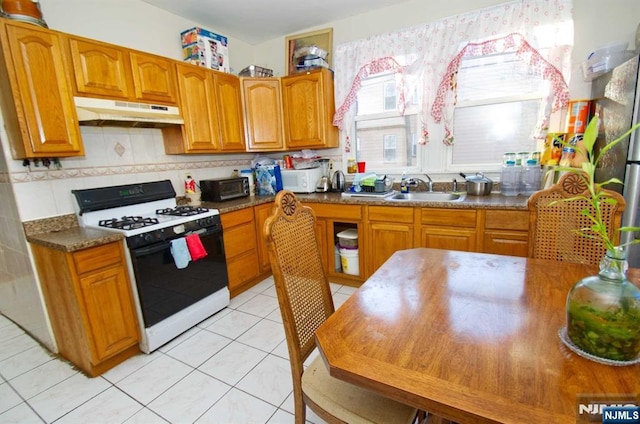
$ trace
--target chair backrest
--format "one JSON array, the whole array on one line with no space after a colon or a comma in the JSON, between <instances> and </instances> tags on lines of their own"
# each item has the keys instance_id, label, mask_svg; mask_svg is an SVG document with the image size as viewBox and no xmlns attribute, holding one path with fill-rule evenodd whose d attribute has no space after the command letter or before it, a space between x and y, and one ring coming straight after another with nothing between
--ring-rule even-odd
<instances>
[{"instance_id":1,"label":"chair backrest","mask_svg":"<svg viewBox=\"0 0 640 424\"><path fill-rule=\"evenodd\" d=\"M587 185L582 176L575 173L565 173L557 183L547 189L536 192L528 199L528 208L530 212L529 251L529 257L598 265L605 253L605 247L596 239L585 237L576 233L575 230L592 226L590 219L581 212L586 209L593 210L588 200L582 199L563 201L578 196L584 196L589 199L591 198ZM619 193L609 190L603 190L608 197L616 200L615 204L601 202L602 217L610 237L614 235L615 229L619 228L621 215L625 207L625 200Z\"/></svg>"},{"instance_id":2,"label":"chair backrest","mask_svg":"<svg viewBox=\"0 0 640 424\"><path fill-rule=\"evenodd\" d=\"M302 364L315 347L315 331L335 311L329 283L322 265L321 255L315 230L315 216L312 209L302 205L293 193L284 189L277 194L272 214L264 223L264 235L267 244L280 308L284 324L290 358L295 375L301 376L303 371Z\"/></svg>"}]
</instances>

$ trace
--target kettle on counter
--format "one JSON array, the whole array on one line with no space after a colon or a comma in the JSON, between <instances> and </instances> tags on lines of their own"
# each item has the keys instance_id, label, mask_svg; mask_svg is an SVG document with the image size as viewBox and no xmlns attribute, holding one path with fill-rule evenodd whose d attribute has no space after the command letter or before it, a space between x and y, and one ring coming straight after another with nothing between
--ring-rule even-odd
<instances>
[{"instance_id":1,"label":"kettle on counter","mask_svg":"<svg viewBox=\"0 0 640 424\"><path fill-rule=\"evenodd\" d=\"M332 177L331 188L332 191L337 192L343 192L345 189L345 177L344 173L340 170L336 170L338 171L335 171Z\"/></svg>"}]
</instances>

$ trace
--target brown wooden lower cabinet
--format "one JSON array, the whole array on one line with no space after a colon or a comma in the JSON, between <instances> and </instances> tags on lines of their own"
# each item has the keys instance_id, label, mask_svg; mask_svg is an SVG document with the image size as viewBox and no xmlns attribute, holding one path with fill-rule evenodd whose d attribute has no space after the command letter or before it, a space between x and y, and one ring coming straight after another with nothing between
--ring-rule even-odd
<instances>
[{"instance_id":1,"label":"brown wooden lower cabinet","mask_svg":"<svg viewBox=\"0 0 640 424\"><path fill-rule=\"evenodd\" d=\"M270 267L264 270L264 265L261 259L258 241L258 232L253 207L220 214L222 225L229 284L230 297L236 296L257 283L270 274Z\"/></svg>"},{"instance_id":2,"label":"brown wooden lower cabinet","mask_svg":"<svg viewBox=\"0 0 640 424\"><path fill-rule=\"evenodd\" d=\"M368 242L366 251L365 260L367 264L367 276L371 275L378 268L397 251L414 247L414 213L416 209L411 207L373 206L368 206L367 211L368 222L367 229L367 238Z\"/></svg>"},{"instance_id":3,"label":"brown wooden lower cabinet","mask_svg":"<svg viewBox=\"0 0 640 424\"><path fill-rule=\"evenodd\" d=\"M270 272L271 268L266 242L263 236L264 223L271 214L273 206L272 202L254 206L254 211L256 228L256 232L260 264L260 270L262 273L266 272Z\"/></svg>"},{"instance_id":4,"label":"brown wooden lower cabinet","mask_svg":"<svg viewBox=\"0 0 640 424\"><path fill-rule=\"evenodd\" d=\"M68 360L90 376L97 376L139 352L139 328L122 242L114 242L73 252L65 252L35 244L31 245L55 337L60 355Z\"/></svg>"},{"instance_id":5,"label":"brown wooden lower cabinet","mask_svg":"<svg viewBox=\"0 0 640 424\"><path fill-rule=\"evenodd\" d=\"M486 253L491 253L526 257L528 254L529 211L505 210L486 210L485 212L482 251Z\"/></svg>"},{"instance_id":6,"label":"brown wooden lower cabinet","mask_svg":"<svg viewBox=\"0 0 640 424\"><path fill-rule=\"evenodd\" d=\"M323 265L331 282L355 286L359 286L370 276L396 251L416 247L422 247L501 254L526 257L528 250L528 210L471 209L465 208L433 208L308 202L304 204L314 210L316 217L316 229ZM229 288L233 297L270 275L270 264L262 233L264 222L271 213L272 202L255 206L221 215L229 275ZM340 258L336 256L335 249L338 232L351 228L358 229L359 275L345 274L340 267Z\"/></svg>"},{"instance_id":7,"label":"brown wooden lower cabinet","mask_svg":"<svg viewBox=\"0 0 640 424\"><path fill-rule=\"evenodd\" d=\"M477 245L478 211L471 209L422 208L420 216L420 228L419 245L416 247L426 247L444 249L467 251L477 251Z\"/></svg>"}]
</instances>

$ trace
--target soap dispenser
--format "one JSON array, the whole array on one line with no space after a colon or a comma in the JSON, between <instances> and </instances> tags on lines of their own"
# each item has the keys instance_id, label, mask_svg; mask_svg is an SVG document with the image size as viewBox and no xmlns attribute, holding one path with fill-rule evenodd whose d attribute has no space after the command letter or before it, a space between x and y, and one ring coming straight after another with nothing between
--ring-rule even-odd
<instances>
[{"instance_id":1,"label":"soap dispenser","mask_svg":"<svg viewBox=\"0 0 640 424\"><path fill-rule=\"evenodd\" d=\"M406 171L404 171L401 177L400 188L401 193L407 193L409 192L409 188L407 180Z\"/></svg>"}]
</instances>

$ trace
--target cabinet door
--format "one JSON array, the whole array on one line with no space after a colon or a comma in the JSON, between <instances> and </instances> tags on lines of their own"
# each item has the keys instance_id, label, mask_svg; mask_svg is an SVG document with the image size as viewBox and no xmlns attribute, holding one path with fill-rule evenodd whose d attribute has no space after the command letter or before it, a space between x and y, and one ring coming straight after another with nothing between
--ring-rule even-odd
<instances>
[{"instance_id":1,"label":"cabinet door","mask_svg":"<svg viewBox=\"0 0 640 424\"><path fill-rule=\"evenodd\" d=\"M369 225L369 239L371 248L369 252L370 260L370 269L369 274L372 274L376 270L397 251L412 248L413 246L413 226L405 224L385 223L374 222Z\"/></svg>"},{"instance_id":2,"label":"cabinet door","mask_svg":"<svg viewBox=\"0 0 640 424\"><path fill-rule=\"evenodd\" d=\"M134 86L135 98L142 101L153 102L175 105L177 102L175 61L152 55L139 52L130 52L130 56Z\"/></svg>"},{"instance_id":3,"label":"cabinet door","mask_svg":"<svg viewBox=\"0 0 640 424\"><path fill-rule=\"evenodd\" d=\"M528 234L525 232L498 230L485 231L483 238L483 253L490 253L526 257L528 256Z\"/></svg>"},{"instance_id":4,"label":"cabinet door","mask_svg":"<svg viewBox=\"0 0 640 424\"><path fill-rule=\"evenodd\" d=\"M131 69L127 51L123 48L111 45L72 37L68 37L68 44L70 51L70 58L73 68L73 74L75 78L75 93L81 95L87 95L120 99L128 99L130 94L131 78Z\"/></svg>"},{"instance_id":5,"label":"cabinet door","mask_svg":"<svg viewBox=\"0 0 640 424\"><path fill-rule=\"evenodd\" d=\"M487 210L485 218L482 251L486 253L492 253L526 257L528 254L529 211L505 210Z\"/></svg>"},{"instance_id":6,"label":"cabinet door","mask_svg":"<svg viewBox=\"0 0 640 424\"><path fill-rule=\"evenodd\" d=\"M476 231L467 229L451 227L427 227L423 226L421 229L421 242L420 247L426 247L442 249L465 251L476 251Z\"/></svg>"},{"instance_id":7,"label":"cabinet door","mask_svg":"<svg viewBox=\"0 0 640 424\"><path fill-rule=\"evenodd\" d=\"M398 250L408 249L414 247L414 209L401 207L369 206L367 211L369 220L368 229L368 268L367 275L372 274L376 270L390 257Z\"/></svg>"},{"instance_id":8,"label":"cabinet door","mask_svg":"<svg viewBox=\"0 0 640 424\"><path fill-rule=\"evenodd\" d=\"M259 258L254 220L253 207L222 214L221 219L223 227L223 235L229 282L229 288L232 297L241 292L244 286L257 278L260 274Z\"/></svg>"},{"instance_id":9,"label":"cabinet door","mask_svg":"<svg viewBox=\"0 0 640 424\"><path fill-rule=\"evenodd\" d=\"M9 87L2 82L3 95L7 103L12 96L13 103L6 113L5 122L10 139L13 157L17 159L40 157L53 157L80 156L84 154L72 93L68 79L63 57L61 36L54 32L38 28L32 25L5 23L5 30L2 35L2 42L6 72L2 79L8 77ZM11 95L5 93L10 89Z\"/></svg>"},{"instance_id":10,"label":"cabinet door","mask_svg":"<svg viewBox=\"0 0 640 424\"><path fill-rule=\"evenodd\" d=\"M92 346L92 363L96 364L138 343L138 332L128 278L123 262L118 266L114 266L92 273L82 275L79 280L86 313L87 322L90 327L88 333Z\"/></svg>"},{"instance_id":11,"label":"cabinet door","mask_svg":"<svg viewBox=\"0 0 640 424\"><path fill-rule=\"evenodd\" d=\"M214 152L219 149L219 131L217 109L215 101L212 72L207 69L187 64L178 64L177 68L180 98L181 112L185 122L182 133L185 152L202 153Z\"/></svg>"},{"instance_id":12,"label":"cabinet door","mask_svg":"<svg viewBox=\"0 0 640 424\"><path fill-rule=\"evenodd\" d=\"M241 90L239 78L233 75L218 72L214 72L214 79L216 102L218 109L218 121L220 125L220 145L222 151L231 151L244 152L246 148L242 109L241 94Z\"/></svg>"},{"instance_id":13,"label":"cabinet door","mask_svg":"<svg viewBox=\"0 0 640 424\"><path fill-rule=\"evenodd\" d=\"M450 209L424 208L421 210L420 247L426 247L455 250L468 251L477 251L477 228L479 216L477 210L467 209Z\"/></svg>"},{"instance_id":14,"label":"cabinet door","mask_svg":"<svg viewBox=\"0 0 640 424\"><path fill-rule=\"evenodd\" d=\"M256 226L256 232L261 272L265 272L271 270L270 260L267 247L264 238L264 224L266 220L272 213L273 203L267 203L260 205L254 207L254 211Z\"/></svg>"},{"instance_id":15,"label":"cabinet door","mask_svg":"<svg viewBox=\"0 0 640 424\"><path fill-rule=\"evenodd\" d=\"M282 105L279 80L272 78L252 78L250 79L242 79L242 87L244 115L247 140L247 151L284 151L284 140L282 132Z\"/></svg>"},{"instance_id":16,"label":"cabinet door","mask_svg":"<svg viewBox=\"0 0 640 424\"><path fill-rule=\"evenodd\" d=\"M282 89L285 144L287 149L338 147L338 130L332 124L335 107L334 102L332 71L324 69L281 78Z\"/></svg>"}]
</instances>

